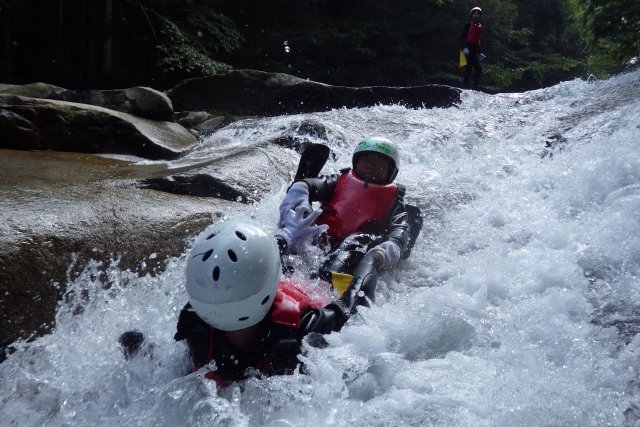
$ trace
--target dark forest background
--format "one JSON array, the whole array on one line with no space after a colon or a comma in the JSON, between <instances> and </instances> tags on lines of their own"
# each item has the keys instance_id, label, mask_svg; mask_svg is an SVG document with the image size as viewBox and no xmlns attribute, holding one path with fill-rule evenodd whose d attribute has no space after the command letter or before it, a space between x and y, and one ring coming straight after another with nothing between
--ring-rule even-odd
<instances>
[{"instance_id":1,"label":"dark forest background","mask_svg":"<svg viewBox=\"0 0 640 427\"><path fill-rule=\"evenodd\" d=\"M165 90L184 79L244 68L283 73L334 85L357 86L385 85L412 86L436 83L459 85L461 79L458 67L459 35L471 7L478 5L483 9L483 51L486 55L482 87L490 91L516 91L538 88L576 77L606 77L637 60L640 49L640 3L636 0L593 1L589 0L489 0L481 2L454 0L100 0L0 0L0 83L20 84L40 81L72 89L103 89L143 85Z\"/></svg>"}]
</instances>

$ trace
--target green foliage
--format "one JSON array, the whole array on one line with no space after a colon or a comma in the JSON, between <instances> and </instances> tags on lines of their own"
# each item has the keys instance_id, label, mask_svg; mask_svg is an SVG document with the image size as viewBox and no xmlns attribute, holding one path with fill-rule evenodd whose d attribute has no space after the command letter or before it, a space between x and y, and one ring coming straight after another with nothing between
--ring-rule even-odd
<instances>
[{"instance_id":1,"label":"green foliage","mask_svg":"<svg viewBox=\"0 0 640 427\"><path fill-rule=\"evenodd\" d=\"M157 72L163 76L158 80L170 82L187 78L218 74L228 71L233 68L224 62L213 59L214 55L231 52L239 47L243 39L232 20L216 11L214 1L159 0L153 3L153 8L148 8L143 4L139 5L149 17L155 36L156 60Z\"/></svg>"},{"instance_id":2,"label":"green foliage","mask_svg":"<svg viewBox=\"0 0 640 427\"><path fill-rule=\"evenodd\" d=\"M571 59L561 55L555 54L548 54L542 57L532 58L526 62L514 67L506 67L488 64L484 67L486 79L485 84L486 88L492 90L521 90L537 88L555 84L561 81L574 78L576 76L581 74L584 68L582 61L575 59Z\"/></svg>"},{"instance_id":3,"label":"green foliage","mask_svg":"<svg viewBox=\"0 0 640 427\"><path fill-rule=\"evenodd\" d=\"M603 43L603 45L593 49L589 56L588 55L587 66L589 72L599 78L604 79L621 71L622 62L612 55L610 50L606 48L606 43Z\"/></svg>"},{"instance_id":4,"label":"green foliage","mask_svg":"<svg viewBox=\"0 0 640 427\"><path fill-rule=\"evenodd\" d=\"M7 12L12 12L17 10L21 10L24 11L27 9L27 5L24 4L25 2L18 0L0 0L0 13Z\"/></svg>"},{"instance_id":5,"label":"green foliage","mask_svg":"<svg viewBox=\"0 0 640 427\"><path fill-rule=\"evenodd\" d=\"M586 48L589 55L588 64L590 71L601 77L605 77L618 71L625 62L640 54L640 3L636 0L621 0L601 1L587 0L581 1L571 0L570 4L576 17L581 23L581 35L586 41Z\"/></svg>"},{"instance_id":6,"label":"green foliage","mask_svg":"<svg viewBox=\"0 0 640 427\"><path fill-rule=\"evenodd\" d=\"M231 69L230 65L215 61L201 51L184 34L177 25L166 19L161 18L161 24L159 42L156 47L159 53L157 65L163 70L168 73L172 73L183 74L187 77L210 75L216 74L227 71Z\"/></svg>"},{"instance_id":7,"label":"green foliage","mask_svg":"<svg viewBox=\"0 0 640 427\"><path fill-rule=\"evenodd\" d=\"M599 2L589 1L586 5L586 15L591 21L591 27L593 36L595 41L600 43L605 42L603 47L611 51L613 57L622 61L629 59L630 56L635 56L640 50L640 3L636 1L619 0L617 1Z\"/></svg>"},{"instance_id":8,"label":"green foliage","mask_svg":"<svg viewBox=\"0 0 640 427\"><path fill-rule=\"evenodd\" d=\"M229 16L246 24L243 33L247 41L230 59L239 66L282 72L333 84L354 85L419 85L437 82L458 85L461 79L456 62L461 30L470 9L476 2L464 0L352 0L348 2L333 0L273 0L267 3L248 0L224 0L219 3ZM576 47L577 33L571 9L565 0L541 0L537 2L526 2L515 0L486 0L482 2L484 34L482 45L487 58L482 85L498 90L533 86L575 76L570 73L582 73L580 49ZM283 46L285 40L291 51L284 53Z\"/></svg>"},{"instance_id":9,"label":"green foliage","mask_svg":"<svg viewBox=\"0 0 640 427\"><path fill-rule=\"evenodd\" d=\"M489 30L482 48L488 57L483 67L483 86L491 90L524 90L554 84L560 81L573 78L584 72L584 56L576 42L579 36L572 11L565 0L543 0L535 2L494 2L491 9L483 2L483 10L490 11L491 15L486 12L483 21Z\"/></svg>"},{"instance_id":10,"label":"green foliage","mask_svg":"<svg viewBox=\"0 0 640 427\"><path fill-rule=\"evenodd\" d=\"M181 0L158 0L153 3L153 12L176 25L181 33L208 53L232 52L240 46L243 39L236 26L235 22L217 11L216 1L212 0L189 1Z\"/></svg>"},{"instance_id":11,"label":"green foliage","mask_svg":"<svg viewBox=\"0 0 640 427\"><path fill-rule=\"evenodd\" d=\"M619 70L622 63L639 54L640 46L640 3L636 0L482 0L270 0L266 2L251 0L113 0L113 13L106 13L101 3L80 0L0 0L0 35L3 40L19 40L17 44L5 43L0 46L0 78L30 80L53 80L37 74L44 64L55 64L57 83L86 86L138 84L147 79L166 88L184 78L221 73L235 67L286 73L331 84L355 86L388 85L408 86L435 83L458 85L462 81L457 64L461 32L471 7L481 2L483 29L482 50L486 56L481 86L493 90L514 90L538 87L591 72L604 77Z\"/></svg>"}]
</instances>

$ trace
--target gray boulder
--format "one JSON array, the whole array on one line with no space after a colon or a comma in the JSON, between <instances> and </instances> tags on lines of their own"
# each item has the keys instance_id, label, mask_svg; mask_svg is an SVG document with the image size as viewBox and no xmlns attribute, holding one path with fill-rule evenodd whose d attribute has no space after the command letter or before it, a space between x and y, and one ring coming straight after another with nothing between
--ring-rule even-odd
<instances>
[{"instance_id":1,"label":"gray boulder","mask_svg":"<svg viewBox=\"0 0 640 427\"><path fill-rule=\"evenodd\" d=\"M286 74L265 72L253 70L235 70L224 74L187 80L166 92L176 111L204 110L216 115L270 116L325 111L337 108L369 107L379 104L399 104L414 108L448 107L460 102L460 89L442 85L430 85L415 87L354 87L334 86L302 79Z\"/></svg>"},{"instance_id":2,"label":"gray boulder","mask_svg":"<svg viewBox=\"0 0 640 427\"><path fill-rule=\"evenodd\" d=\"M251 203L276 190L290 180L298 158L295 152L269 141L260 141L249 147L220 141L220 149L205 162L188 163L176 168L165 163L134 162L72 152L0 150L0 169L4 178L0 181L0 363L16 339L30 339L46 333L54 326L56 309L67 291L67 284L79 276L91 260L102 263L98 274L102 274L112 260L117 260L119 271L130 270L141 275L161 273L170 257L181 255L190 242L203 228L223 215L237 215L252 207ZM86 281L87 289L93 291L96 284ZM99 280L100 285L109 286L106 280Z\"/></svg>"},{"instance_id":3,"label":"gray boulder","mask_svg":"<svg viewBox=\"0 0 640 427\"><path fill-rule=\"evenodd\" d=\"M68 90L64 88L40 82L21 85L14 85L0 84L0 93L36 98L60 100L98 106L126 113L153 120L164 121L174 121L173 108L170 100L163 92L147 87L135 87L122 89L104 90Z\"/></svg>"},{"instance_id":4,"label":"gray boulder","mask_svg":"<svg viewBox=\"0 0 640 427\"><path fill-rule=\"evenodd\" d=\"M172 159L177 158L196 143L196 138L185 128L174 122L154 121L96 106L62 101L40 99L10 95L0 95L0 148L24 150L53 150L92 153L108 153L133 155L151 159Z\"/></svg>"},{"instance_id":5,"label":"gray boulder","mask_svg":"<svg viewBox=\"0 0 640 427\"><path fill-rule=\"evenodd\" d=\"M50 99L57 99L72 102L88 104L102 107L134 115L140 117L160 121L174 121L174 114L172 104L167 95L160 91L146 87L132 87L132 88L109 90L69 90L55 96L50 97Z\"/></svg>"},{"instance_id":6,"label":"gray boulder","mask_svg":"<svg viewBox=\"0 0 640 427\"><path fill-rule=\"evenodd\" d=\"M22 85L0 84L0 93L6 94L37 98L53 98L61 96L66 90L65 88L41 82Z\"/></svg>"}]
</instances>

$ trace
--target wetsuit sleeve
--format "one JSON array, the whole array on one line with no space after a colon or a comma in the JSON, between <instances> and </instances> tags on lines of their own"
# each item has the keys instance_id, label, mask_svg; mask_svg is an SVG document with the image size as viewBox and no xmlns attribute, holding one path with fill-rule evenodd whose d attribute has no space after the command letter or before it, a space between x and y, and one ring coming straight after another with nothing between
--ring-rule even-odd
<instances>
[{"instance_id":1,"label":"wetsuit sleeve","mask_svg":"<svg viewBox=\"0 0 640 427\"><path fill-rule=\"evenodd\" d=\"M468 21L464 23L462 31L460 35L460 49L463 50L466 46L467 48L467 36L469 29L470 24Z\"/></svg>"},{"instance_id":2,"label":"wetsuit sleeve","mask_svg":"<svg viewBox=\"0 0 640 427\"><path fill-rule=\"evenodd\" d=\"M316 201L323 203L329 200L332 196L337 182L341 174L333 174L331 175L323 175L316 178L308 178L303 180L309 186L309 199L311 202Z\"/></svg>"},{"instance_id":3,"label":"wetsuit sleeve","mask_svg":"<svg viewBox=\"0 0 640 427\"><path fill-rule=\"evenodd\" d=\"M191 305L187 304L182 310L179 316L177 327L177 331L173 338L177 341L186 340L190 353L194 371L198 369L211 361L211 355L209 349L209 326L201 319L197 315L192 309Z\"/></svg>"},{"instance_id":4,"label":"wetsuit sleeve","mask_svg":"<svg viewBox=\"0 0 640 427\"><path fill-rule=\"evenodd\" d=\"M403 255L407 249L410 235L408 214L404 202L404 197L405 189L403 185L398 185L398 191L395 202L390 215L387 227L387 232L384 236L384 240L388 240L397 244L400 248Z\"/></svg>"},{"instance_id":5,"label":"wetsuit sleeve","mask_svg":"<svg viewBox=\"0 0 640 427\"><path fill-rule=\"evenodd\" d=\"M342 330L341 329L350 317L357 312L356 305L368 306L367 298L374 301L378 270L384 261L384 256L378 252L369 252L364 257L355 270L351 281L347 289L338 300L333 301L324 307L310 310L301 317L300 336L309 335L309 344L316 347L322 347L326 345L326 341L320 335Z\"/></svg>"},{"instance_id":6,"label":"wetsuit sleeve","mask_svg":"<svg viewBox=\"0 0 640 427\"><path fill-rule=\"evenodd\" d=\"M334 331L338 331L342 326L346 320L343 307L333 302L322 308L318 308L310 310L301 316L300 337L313 333L322 334L328 334Z\"/></svg>"}]
</instances>

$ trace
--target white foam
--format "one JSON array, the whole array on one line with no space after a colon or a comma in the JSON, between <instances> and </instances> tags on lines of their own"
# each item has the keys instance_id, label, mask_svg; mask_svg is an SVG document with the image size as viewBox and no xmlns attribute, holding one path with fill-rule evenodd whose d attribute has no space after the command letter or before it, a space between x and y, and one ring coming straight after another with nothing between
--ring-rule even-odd
<instances>
[{"instance_id":1,"label":"white foam","mask_svg":"<svg viewBox=\"0 0 640 427\"><path fill-rule=\"evenodd\" d=\"M407 198L425 211L425 226L412 255L397 272L381 276L378 303L354 317L341 333L328 336L329 348L307 350L309 374L248 381L242 388L221 390L196 375L182 376L188 363L184 346L172 340L178 311L187 300L183 288L184 256L174 260L163 275L138 279L113 265L109 277L92 278L92 268L70 283L76 294L59 309L56 328L51 334L19 347L0 367L0 425L222 425L438 425L465 426L560 425L569 426L637 424L640 368L640 342L633 329L638 323L640 292L640 97L626 94L637 89L640 72L590 84L577 80L529 93L492 96L466 91L460 108L415 110L392 106L256 120L251 126L226 127L222 136L240 143L276 134L285 124L311 117L343 133L350 144L367 135L381 134L400 143L402 165L398 180L408 185ZM137 327L153 342L153 356L124 361L116 342L121 331ZM252 215L266 224L274 223L282 187L256 207ZM351 145L337 138L329 141L338 158L329 168L348 166ZM549 155L542 157L547 136L559 131L566 140ZM208 149L205 140L197 156L204 159ZM591 108L606 100L608 109Z\"/></svg>"}]
</instances>

